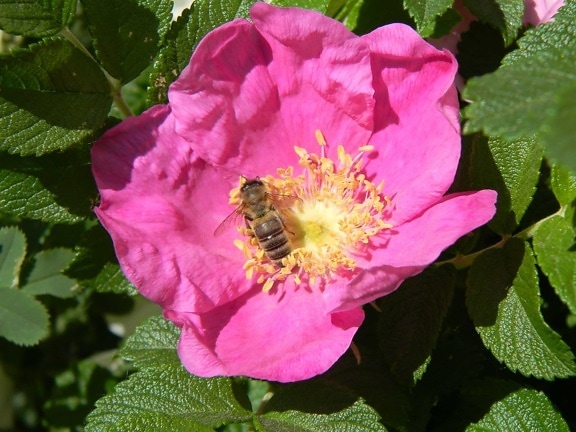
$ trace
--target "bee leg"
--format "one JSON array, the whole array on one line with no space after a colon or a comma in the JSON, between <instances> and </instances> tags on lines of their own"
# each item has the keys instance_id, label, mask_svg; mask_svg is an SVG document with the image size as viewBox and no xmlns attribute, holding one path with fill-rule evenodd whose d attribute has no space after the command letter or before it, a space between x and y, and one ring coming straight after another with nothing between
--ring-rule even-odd
<instances>
[{"instance_id":1,"label":"bee leg","mask_svg":"<svg viewBox=\"0 0 576 432\"><path fill-rule=\"evenodd\" d=\"M286 225L283 217L280 217L280 219L282 223L284 230L292 236L294 237L296 236L296 232L292 231L286 227L288 226Z\"/></svg>"},{"instance_id":2,"label":"bee leg","mask_svg":"<svg viewBox=\"0 0 576 432\"><path fill-rule=\"evenodd\" d=\"M253 230L250 224L249 225L249 221L246 217L245 219L245 221L246 231L247 235L251 237L255 237L254 231Z\"/></svg>"},{"instance_id":3,"label":"bee leg","mask_svg":"<svg viewBox=\"0 0 576 432\"><path fill-rule=\"evenodd\" d=\"M287 226L285 222L285 217L281 214L283 213L279 212L273 207L272 209L276 211L278 215L283 227L285 231L293 236L297 235L296 234L296 233L288 229Z\"/></svg>"}]
</instances>

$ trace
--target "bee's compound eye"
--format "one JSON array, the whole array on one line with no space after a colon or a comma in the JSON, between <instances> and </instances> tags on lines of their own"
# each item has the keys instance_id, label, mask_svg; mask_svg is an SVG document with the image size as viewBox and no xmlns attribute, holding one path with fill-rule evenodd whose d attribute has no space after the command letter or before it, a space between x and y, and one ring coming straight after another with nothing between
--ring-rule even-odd
<instances>
[{"instance_id":1,"label":"bee's compound eye","mask_svg":"<svg viewBox=\"0 0 576 432\"><path fill-rule=\"evenodd\" d=\"M241 186L241 190L242 192L246 192L247 190L252 189L256 187L263 186L263 183L259 180L254 179L252 180L246 180L246 182Z\"/></svg>"}]
</instances>

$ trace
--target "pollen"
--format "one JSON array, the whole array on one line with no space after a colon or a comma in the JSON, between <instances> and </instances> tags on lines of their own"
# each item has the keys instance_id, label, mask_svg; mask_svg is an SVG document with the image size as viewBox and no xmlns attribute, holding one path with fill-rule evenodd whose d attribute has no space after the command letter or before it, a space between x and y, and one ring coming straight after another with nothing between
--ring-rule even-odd
<instances>
[{"instance_id":1,"label":"pollen","mask_svg":"<svg viewBox=\"0 0 576 432\"><path fill-rule=\"evenodd\" d=\"M300 147L295 147L294 151L299 158L299 167L278 168L276 176L268 176L261 178L268 190L268 195L281 218L289 240L291 252L282 258L281 265L275 265L259 246L258 242L245 227L239 227L243 240L236 239L235 246L241 250L246 260L244 267L247 278L262 284L262 290L267 293L279 282L292 278L296 284L306 283L311 286L327 283L338 274L355 272L359 258L367 253L375 236L392 227L387 221L390 215L391 199L383 194L384 183L375 184L369 180L363 172L364 156L374 150L370 145L361 146L355 156L348 154L343 146L336 147L336 161L326 157L327 143L321 131L316 131L315 137L319 147L319 154L311 153ZM245 179L241 179L240 184L230 192L230 204L240 205L240 189Z\"/></svg>"}]
</instances>

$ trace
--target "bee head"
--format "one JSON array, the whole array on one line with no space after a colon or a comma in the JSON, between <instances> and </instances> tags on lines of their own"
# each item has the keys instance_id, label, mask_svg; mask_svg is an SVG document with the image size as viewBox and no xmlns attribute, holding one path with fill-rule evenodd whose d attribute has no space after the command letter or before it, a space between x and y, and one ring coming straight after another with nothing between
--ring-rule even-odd
<instances>
[{"instance_id":1,"label":"bee head","mask_svg":"<svg viewBox=\"0 0 576 432\"><path fill-rule=\"evenodd\" d=\"M257 176L255 179L251 179L243 178L244 182L240 189L240 193L243 201L251 202L260 200L264 198L266 194L266 186Z\"/></svg>"}]
</instances>

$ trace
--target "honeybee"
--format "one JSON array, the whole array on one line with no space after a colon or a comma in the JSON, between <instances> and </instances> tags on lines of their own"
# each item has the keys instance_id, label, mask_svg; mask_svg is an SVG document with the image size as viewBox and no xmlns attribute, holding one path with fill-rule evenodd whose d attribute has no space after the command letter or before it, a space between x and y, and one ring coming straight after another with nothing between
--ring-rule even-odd
<instances>
[{"instance_id":1,"label":"honeybee","mask_svg":"<svg viewBox=\"0 0 576 432\"><path fill-rule=\"evenodd\" d=\"M214 234L219 235L234 221L239 217L243 217L247 227L261 248L272 263L279 267L283 267L282 260L291 253L292 247L283 217L279 209L288 207L290 203L301 199L295 196L271 194L264 182L260 178L248 179L243 177L243 183L240 188L240 195L241 204L219 225Z\"/></svg>"}]
</instances>

